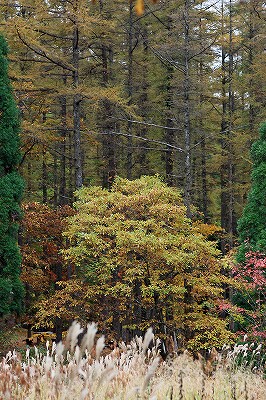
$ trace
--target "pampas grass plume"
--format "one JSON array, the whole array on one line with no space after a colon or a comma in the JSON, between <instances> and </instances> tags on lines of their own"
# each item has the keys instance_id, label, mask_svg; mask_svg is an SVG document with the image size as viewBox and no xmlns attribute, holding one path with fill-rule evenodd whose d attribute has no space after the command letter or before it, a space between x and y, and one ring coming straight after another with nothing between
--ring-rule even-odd
<instances>
[{"instance_id":1,"label":"pampas grass plume","mask_svg":"<svg viewBox=\"0 0 266 400\"><path fill-rule=\"evenodd\" d=\"M78 341L78 337L83 331L79 322L75 321L74 321L70 327L67 334L66 341L66 347L67 349L70 348L70 351L73 352Z\"/></svg>"},{"instance_id":2,"label":"pampas grass plume","mask_svg":"<svg viewBox=\"0 0 266 400\"><path fill-rule=\"evenodd\" d=\"M144 339L142 345L142 349L144 353L145 353L149 345L154 338L154 335L152 331L152 328L149 328L145 334Z\"/></svg>"},{"instance_id":3,"label":"pampas grass plume","mask_svg":"<svg viewBox=\"0 0 266 400\"><path fill-rule=\"evenodd\" d=\"M102 336L97 340L96 347L96 360L99 360L101 354L105 346L105 340L104 336Z\"/></svg>"},{"instance_id":4,"label":"pampas grass plume","mask_svg":"<svg viewBox=\"0 0 266 400\"><path fill-rule=\"evenodd\" d=\"M81 347L80 345L81 351L81 355L83 355L85 351L86 348L89 354L94 344L95 336L97 332L97 324L93 322L92 322L87 325L87 331L83 338L81 342Z\"/></svg>"}]
</instances>

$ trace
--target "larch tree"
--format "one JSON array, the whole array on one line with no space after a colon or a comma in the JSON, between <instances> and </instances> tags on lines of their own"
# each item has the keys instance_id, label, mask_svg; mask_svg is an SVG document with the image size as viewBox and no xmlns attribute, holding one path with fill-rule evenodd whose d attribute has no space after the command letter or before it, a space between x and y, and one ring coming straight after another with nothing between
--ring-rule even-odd
<instances>
[{"instance_id":1,"label":"larch tree","mask_svg":"<svg viewBox=\"0 0 266 400\"><path fill-rule=\"evenodd\" d=\"M164 97L165 105L163 112L165 116L165 140L171 147L165 157L165 167L168 182L184 191L185 200L188 208L188 215L191 215L189 203L196 203L207 219L207 193L206 186L207 174L206 151L208 133L213 129L212 122L213 116L211 87L209 78L215 58L213 47L217 41L217 29L214 25L215 18L209 9L209 5L204 2L193 3L181 0L176 8L176 2L169 2L157 13L161 26L160 40L154 46L165 71ZM209 117L205 118L206 112Z\"/></svg>"},{"instance_id":2,"label":"larch tree","mask_svg":"<svg viewBox=\"0 0 266 400\"><path fill-rule=\"evenodd\" d=\"M248 150L259 122L265 119L265 57L263 35L265 24L262 0L251 0L247 3L225 1L222 14L220 5L208 2L174 1L146 2L142 14L134 9L136 1L112 0L89 2L82 0L73 2L20 0L15 2L5 2L0 4L1 28L7 34L9 45L12 50L11 77L22 116L22 149L23 155L22 172L26 182L26 199L55 205L72 204L74 190L83 182L110 187L116 174L133 179L145 174L159 174L166 177L167 183L184 191L188 202L195 204L206 220L221 223L227 234L223 244L234 244L235 221L241 214L250 184L250 161ZM79 180L75 184L75 165Z\"/></svg>"},{"instance_id":3,"label":"larch tree","mask_svg":"<svg viewBox=\"0 0 266 400\"><path fill-rule=\"evenodd\" d=\"M38 78L34 80L27 76L31 83L26 103L29 110L29 117L33 115L33 107L37 103L27 100L33 98L32 91L39 100L39 110L36 110L35 119L27 124L26 128L36 127L35 132L30 132L32 141L43 147L42 152L43 199L45 203L53 197L55 204L71 203L74 189L81 187L87 172L84 160L84 150L88 151L92 135L88 135L87 129L93 130L96 124L94 116L96 104L103 103L117 104L120 100L119 95L119 89L111 87L111 82L103 88L102 75L106 76L104 71L107 58L106 43L109 39L109 32L112 27L112 23L103 13L99 12L97 7L82 0L78 0L72 3L53 1L49 3L40 2L38 6L34 3L24 7L23 3L9 6L19 9L16 15L11 14L6 22L15 43L20 42L20 47L25 51L18 54L17 63L25 62L38 68ZM92 140L96 143L96 136Z\"/></svg>"},{"instance_id":4,"label":"larch tree","mask_svg":"<svg viewBox=\"0 0 266 400\"><path fill-rule=\"evenodd\" d=\"M19 162L21 158L20 153L20 149L19 132L20 126L18 109L15 103L8 75L8 66L7 55L8 51L7 44L3 36L0 36L0 138L0 316L13 313L21 313L23 306L23 299L24 293L23 286L20 280L20 272L21 258L18 245L18 221L21 215L20 206L24 184L23 180L18 171Z\"/></svg>"}]
</instances>

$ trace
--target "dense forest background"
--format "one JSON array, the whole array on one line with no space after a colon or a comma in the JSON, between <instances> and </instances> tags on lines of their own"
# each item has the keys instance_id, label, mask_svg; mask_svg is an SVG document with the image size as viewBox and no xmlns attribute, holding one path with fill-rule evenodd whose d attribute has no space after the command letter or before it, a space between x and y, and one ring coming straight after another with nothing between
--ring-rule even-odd
<instances>
[{"instance_id":1,"label":"dense forest background","mask_svg":"<svg viewBox=\"0 0 266 400\"><path fill-rule=\"evenodd\" d=\"M142 15L136 14L133 1L107 1L66 0L56 1L28 1L1 2L1 30L9 43L9 74L21 115L21 159L19 170L25 180L24 203L24 217L20 238L23 260L22 279L26 288L26 306L30 315L35 315L37 302L39 320L52 318L52 322L62 334L63 318L57 317L59 301L80 306L75 297L82 297L84 282L72 280L67 284L75 272L72 263L64 264L61 250L68 248L68 241L61 233L67 229L63 217L73 215L72 205L76 198L75 191L83 186L96 185L111 189L116 176L133 180L145 175L160 175L168 185L180 190L184 199L187 217L220 226L223 231L219 244L224 254L237 244L237 224L247 200L252 164L250 157L251 144L257 138L259 125L266 120L265 33L266 16L264 3L258 0L242 1L159 1L155 4L148 2ZM76 316L74 311L68 315L69 319ZM50 298L49 307L45 301Z\"/></svg>"},{"instance_id":2,"label":"dense forest background","mask_svg":"<svg viewBox=\"0 0 266 400\"><path fill-rule=\"evenodd\" d=\"M1 3L1 28L7 38L10 49L10 73L23 121L21 136L23 157L20 168L26 182L25 200L35 200L55 206L73 203L73 191L85 184L95 184L110 187L115 175L133 179L143 175L161 174L167 183L182 190L190 214L189 205L193 203L202 213L205 220L220 224L228 234L228 244L232 247L237 220L241 214L250 184L250 145L257 136L258 126L265 118L265 10L261 1L163 1L147 4L143 15L139 16L134 12L134 1L128 4L123 1L101 1L93 3L83 0L67 1L24 1Z\"/></svg>"}]
</instances>

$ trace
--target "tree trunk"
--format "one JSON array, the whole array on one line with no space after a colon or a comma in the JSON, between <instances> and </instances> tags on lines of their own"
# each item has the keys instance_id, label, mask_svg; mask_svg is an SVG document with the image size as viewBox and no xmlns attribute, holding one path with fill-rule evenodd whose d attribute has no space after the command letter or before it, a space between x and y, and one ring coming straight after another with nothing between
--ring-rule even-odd
<instances>
[{"instance_id":1,"label":"tree trunk","mask_svg":"<svg viewBox=\"0 0 266 400\"><path fill-rule=\"evenodd\" d=\"M166 124L165 135L165 142L171 145L175 145L175 132L173 129L174 126L172 113L173 111L173 89L171 84L172 80L173 68L169 65L167 69L166 102L166 121L165 126ZM164 155L165 159L165 167L166 181L169 186L174 186L174 153L172 149L168 148Z\"/></svg>"},{"instance_id":2,"label":"tree trunk","mask_svg":"<svg viewBox=\"0 0 266 400\"><path fill-rule=\"evenodd\" d=\"M184 19L184 26L185 24L184 37L185 42L184 51L184 67L185 71L184 82L184 123L185 145L185 176L184 199L187 210L187 215L189 218L192 216L191 211L191 201L192 179L191 152L191 137L190 114L190 92L191 88L190 77L190 71L189 48L190 43L189 20L189 0L185 0Z\"/></svg>"},{"instance_id":3,"label":"tree trunk","mask_svg":"<svg viewBox=\"0 0 266 400\"><path fill-rule=\"evenodd\" d=\"M199 63L198 81L200 82L199 110L199 120L198 127L199 125L200 148L201 170L201 196L200 209L203 214L205 223L209 222L208 207L208 199L207 176L206 151L206 141L204 125L203 118L204 100L203 87L204 77L204 73L203 71L204 61L201 53ZM199 21L200 25L200 46L202 50L204 47L204 33L202 27L202 20L201 17Z\"/></svg>"},{"instance_id":4,"label":"tree trunk","mask_svg":"<svg viewBox=\"0 0 266 400\"><path fill-rule=\"evenodd\" d=\"M251 99L249 106L249 129L251 134L253 134L255 126L255 121L256 109L253 104L254 100L254 80L253 71L254 55L254 51L253 49L254 43L253 43L255 35L254 13L255 13L254 1L250 0L249 23L249 32L248 61L248 72L250 76L249 81L249 96Z\"/></svg>"},{"instance_id":5,"label":"tree trunk","mask_svg":"<svg viewBox=\"0 0 266 400\"><path fill-rule=\"evenodd\" d=\"M100 117L101 123L100 127L104 133L102 138L103 154L103 159L104 163L103 167L102 186L106 188L110 189L112 185L116 175L116 137L114 133L114 128L113 123L111 120L111 116L113 115L114 111L113 107L108 99L104 99L102 102L102 111ZM107 87L109 83L111 73L111 69L109 65L110 61L110 56L111 52L110 45L107 46L104 42L101 45L102 77L102 84ZM104 2L100 0L100 12L103 12Z\"/></svg>"},{"instance_id":6,"label":"tree trunk","mask_svg":"<svg viewBox=\"0 0 266 400\"><path fill-rule=\"evenodd\" d=\"M53 198L53 206L56 207L58 206L58 157L57 153L55 153L53 158L53 193L54 191ZM57 149L57 144L55 144L55 149Z\"/></svg>"},{"instance_id":7,"label":"tree trunk","mask_svg":"<svg viewBox=\"0 0 266 400\"><path fill-rule=\"evenodd\" d=\"M222 154L221 177L221 227L225 230L226 234L222 241L221 246L224 253L231 249L234 243L234 236L236 232L236 221L234 209L234 191L233 187L234 179L234 171L233 152L234 152L232 140L233 140L233 124L234 102L234 94L232 85L234 60L233 59L232 36L232 17L231 0L230 3L229 26L229 46L228 75L227 77L226 58L226 52L223 45L222 50L222 71L223 75L222 80L222 105L221 142Z\"/></svg>"},{"instance_id":8,"label":"tree trunk","mask_svg":"<svg viewBox=\"0 0 266 400\"><path fill-rule=\"evenodd\" d=\"M60 112L61 122L60 137L61 139L59 147L60 159L60 171L59 194L59 205L63 205L68 204L69 200L68 202L66 187L66 149L67 127L66 118L67 114L67 110L66 95L61 95L59 101L60 99ZM66 87L66 76L63 76L63 83Z\"/></svg>"},{"instance_id":9,"label":"tree trunk","mask_svg":"<svg viewBox=\"0 0 266 400\"><path fill-rule=\"evenodd\" d=\"M129 107L132 103L133 85L133 10L134 6L132 0L130 0L129 11L128 44L128 70L127 85L128 103ZM127 178L130 179L132 178L133 156L133 147L132 128L132 123L129 119L127 128L129 135L127 141L127 160L126 164Z\"/></svg>"},{"instance_id":10,"label":"tree trunk","mask_svg":"<svg viewBox=\"0 0 266 400\"><path fill-rule=\"evenodd\" d=\"M148 89L149 85L148 72L148 67L149 63L148 56L148 31L146 26L142 29L143 45L143 60L142 58L143 65L143 69L141 85L140 90L140 98L139 102L140 106L140 112L143 122L147 120L149 108L148 97ZM149 161L147 155L147 150L142 143L138 152L137 160L138 166L138 176L145 175L149 173ZM145 138L147 137L148 129L146 125L141 125L140 134L141 137Z\"/></svg>"},{"instance_id":11,"label":"tree trunk","mask_svg":"<svg viewBox=\"0 0 266 400\"><path fill-rule=\"evenodd\" d=\"M133 337L136 336L140 336L142 333L139 327L142 321L142 304L141 287L141 283L139 279L136 279L134 283L133 292L133 299L134 303L133 310L133 314L134 318L133 323L136 327L133 332Z\"/></svg>"},{"instance_id":12,"label":"tree trunk","mask_svg":"<svg viewBox=\"0 0 266 400\"><path fill-rule=\"evenodd\" d=\"M74 156L75 178L75 188L80 189L83 183L82 164L81 143L80 121L81 111L81 96L78 92L73 95L73 122ZM73 58L72 62L75 69L73 73L73 85L74 89L78 90L79 82L79 30L75 20L73 31ZM77 9L77 0L75 0L75 4L74 9Z\"/></svg>"},{"instance_id":13,"label":"tree trunk","mask_svg":"<svg viewBox=\"0 0 266 400\"><path fill-rule=\"evenodd\" d=\"M48 182L48 177L47 162L46 149L44 145L43 144L42 153L42 202L45 204L49 203L48 202L48 190L47 186Z\"/></svg>"}]
</instances>

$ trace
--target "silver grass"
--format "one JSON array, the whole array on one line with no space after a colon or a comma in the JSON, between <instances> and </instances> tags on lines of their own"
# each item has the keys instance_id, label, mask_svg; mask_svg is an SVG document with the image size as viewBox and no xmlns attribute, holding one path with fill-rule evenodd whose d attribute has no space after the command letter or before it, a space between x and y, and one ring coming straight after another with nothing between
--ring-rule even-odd
<instances>
[{"instance_id":1,"label":"silver grass","mask_svg":"<svg viewBox=\"0 0 266 400\"><path fill-rule=\"evenodd\" d=\"M87 325L87 331L83 338L81 342L80 351L81 349L81 355L83 355L85 351L86 348L89 354L94 344L95 336L97 332L97 324L93 322L92 322L88 324Z\"/></svg>"},{"instance_id":2,"label":"silver grass","mask_svg":"<svg viewBox=\"0 0 266 400\"><path fill-rule=\"evenodd\" d=\"M156 357L153 361L148 370L143 383L142 390L143 394L145 392L149 384L152 377L153 377L158 366L160 361L160 357Z\"/></svg>"},{"instance_id":3,"label":"silver grass","mask_svg":"<svg viewBox=\"0 0 266 400\"><path fill-rule=\"evenodd\" d=\"M145 334L144 339L142 345L142 349L144 353L145 353L149 345L154 338L154 335L152 331L152 328L149 328Z\"/></svg>"},{"instance_id":4,"label":"silver grass","mask_svg":"<svg viewBox=\"0 0 266 400\"><path fill-rule=\"evenodd\" d=\"M0 364L0 399L7 400L120 400L134 400L138 399L153 400L165 400L176 399L180 391L180 371L182 371L182 398L195 399L202 395L202 385L203 373L201 364L193 360L188 353L183 354L168 361L160 363L161 358L157 356L159 340L155 342L155 347L151 348L144 346L145 339L135 340L128 345L122 344L107 355L101 355L104 342L103 336L95 343L95 352L85 350L84 355L80 356L80 350L76 344L73 352L64 352L64 345L60 342L56 347L48 348L45 357L36 349L33 356L27 350L25 362L21 362L16 352L9 352ZM235 382L236 399L250 398L251 392L254 399L259 400L265 400L266 386L260 370L252 369L255 373L251 375L251 370L236 370L234 362L238 350L242 356L247 347L235 348L235 353L231 350L232 355L230 359L218 358L218 365L214 374L210 377L204 375L204 400L216 400L225 398L226 393L231 393L232 387L232 381ZM260 349L256 344L253 348L254 356ZM90 342L94 345L95 335L91 335L94 339ZM6 383L1 390L1 381Z\"/></svg>"},{"instance_id":5,"label":"silver grass","mask_svg":"<svg viewBox=\"0 0 266 400\"><path fill-rule=\"evenodd\" d=\"M57 343L53 342L52 343L51 355L55 355L54 354L56 350L57 345L55 344Z\"/></svg>"},{"instance_id":6,"label":"silver grass","mask_svg":"<svg viewBox=\"0 0 266 400\"><path fill-rule=\"evenodd\" d=\"M56 351L56 355L59 361L61 358L61 357L63 354L65 346L64 345L61 340L60 342L56 344L56 348L55 349Z\"/></svg>"},{"instance_id":7,"label":"silver grass","mask_svg":"<svg viewBox=\"0 0 266 400\"><path fill-rule=\"evenodd\" d=\"M104 336L102 336L97 340L96 347L96 360L99 360L101 354L105 346L105 340Z\"/></svg>"},{"instance_id":8,"label":"silver grass","mask_svg":"<svg viewBox=\"0 0 266 400\"><path fill-rule=\"evenodd\" d=\"M81 356L81 351L79 347L80 346L77 346L75 347L74 358L77 364L79 363Z\"/></svg>"},{"instance_id":9,"label":"silver grass","mask_svg":"<svg viewBox=\"0 0 266 400\"><path fill-rule=\"evenodd\" d=\"M74 320L68 331L66 338L66 347L67 349L70 348L70 351L73 352L78 341L78 336L83 332L83 328L81 328L81 326L79 322L75 321Z\"/></svg>"}]
</instances>

